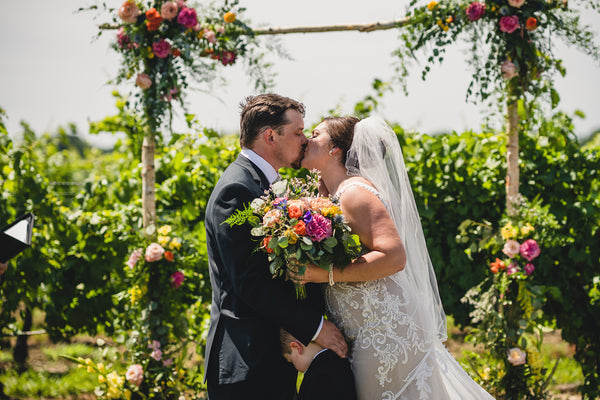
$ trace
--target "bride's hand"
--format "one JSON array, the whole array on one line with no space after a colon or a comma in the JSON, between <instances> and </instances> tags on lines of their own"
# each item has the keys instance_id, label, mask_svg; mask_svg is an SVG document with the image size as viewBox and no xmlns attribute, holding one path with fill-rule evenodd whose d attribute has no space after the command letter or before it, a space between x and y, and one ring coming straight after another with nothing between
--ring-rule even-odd
<instances>
[{"instance_id":1,"label":"bride's hand","mask_svg":"<svg viewBox=\"0 0 600 400\"><path fill-rule=\"evenodd\" d=\"M294 283L299 284L305 284L310 282L317 283L321 283L328 282L329 278L329 274L328 270L326 270L312 263L308 263L305 270L304 274L300 276L297 272L289 271L290 278Z\"/></svg>"}]
</instances>

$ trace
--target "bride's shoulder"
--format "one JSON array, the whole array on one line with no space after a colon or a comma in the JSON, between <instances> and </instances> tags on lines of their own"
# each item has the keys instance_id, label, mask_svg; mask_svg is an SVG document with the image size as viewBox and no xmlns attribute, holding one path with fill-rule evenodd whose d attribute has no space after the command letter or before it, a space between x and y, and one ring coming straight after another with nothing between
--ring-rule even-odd
<instances>
[{"instance_id":1,"label":"bride's shoulder","mask_svg":"<svg viewBox=\"0 0 600 400\"><path fill-rule=\"evenodd\" d=\"M341 186L337 194L341 201L348 202L348 201L357 202L367 201L371 199L373 195L377 195L377 191L371 182L364 178L360 177L350 177Z\"/></svg>"}]
</instances>

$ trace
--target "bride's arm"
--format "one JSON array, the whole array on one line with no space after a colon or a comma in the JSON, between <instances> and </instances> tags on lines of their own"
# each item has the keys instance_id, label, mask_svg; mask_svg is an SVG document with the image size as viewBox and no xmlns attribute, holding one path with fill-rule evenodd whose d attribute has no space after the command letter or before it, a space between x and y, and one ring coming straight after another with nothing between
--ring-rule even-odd
<instances>
[{"instance_id":1,"label":"bride's arm","mask_svg":"<svg viewBox=\"0 0 600 400\"><path fill-rule=\"evenodd\" d=\"M340 199L341 207L347 222L353 232L358 235L363 246L371 250L343 268L334 265L333 278L334 282L356 282L376 280L393 274L403 269L406 262L406 255L404 247L393 222L387 210L381 201L373 194L363 188L352 186L345 191ZM329 282L328 271L316 266L312 266L306 269L302 282Z\"/></svg>"}]
</instances>

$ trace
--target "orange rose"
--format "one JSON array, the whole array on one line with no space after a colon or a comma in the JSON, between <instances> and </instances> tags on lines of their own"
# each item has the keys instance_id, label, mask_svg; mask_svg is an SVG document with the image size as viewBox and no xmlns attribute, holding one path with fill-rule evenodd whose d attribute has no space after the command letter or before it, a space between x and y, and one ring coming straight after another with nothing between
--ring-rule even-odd
<instances>
[{"instance_id":1,"label":"orange rose","mask_svg":"<svg viewBox=\"0 0 600 400\"><path fill-rule=\"evenodd\" d=\"M302 214L302 210L297 206L289 206L288 210L288 214L290 218L299 218Z\"/></svg>"},{"instance_id":2,"label":"orange rose","mask_svg":"<svg viewBox=\"0 0 600 400\"><path fill-rule=\"evenodd\" d=\"M231 12L227 12L224 16L224 19L226 23L230 23L234 22L236 18L236 14L235 14Z\"/></svg>"},{"instance_id":3,"label":"orange rose","mask_svg":"<svg viewBox=\"0 0 600 400\"><path fill-rule=\"evenodd\" d=\"M181 55L181 51L178 49L173 49L172 52L173 56L176 57L180 56Z\"/></svg>"},{"instance_id":4,"label":"orange rose","mask_svg":"<svg viewBox=\"0 0 600 400\"><path fill-rule=\"evenodd\" d=\"M526 21L526 28L528 31L532 31L536 29L537 27L537 19L533 17L529 17Z\"/></svg>"},{"instance_id":5,"label":"orange rose","mask_svg":"<svg viewBox=\"0 0 600 400\"><path fill-rule=\"evenodd\" d=\"M172 262L174 259L174 254L170 251L165 251L164 256L164 258L168 261Z\"/></svg>"},{"instance_id":6,"label":"orange rose","mask_svg":"<svg viewBox=\"0 0 600 400\"><path fill-rule=\"evenodd\" d=\"M304 236L306 233L306 227L304 221L300 221L292 228L295 233L300 236Z\"/></svg>"},{"instance_id":7,"label":"orange rose","mask_svg":"<svg viewBox=\"0 0 600 400\"><path fill-rule=\"evenodd\" d=\"M496 261L492 263L491 262L490 269L493 273L498 273L499 270L503 270L506 269L506 266L504 262L498 258L496 258Z\"/></svg>"},{"instance_id":8,"label":"orange rose","mask_svg":"<svg viewBox=\"0 0 600 400\"><path fill-rule=\"evenodd\" d=\"M151 31L157 30L161 23L163 18L161 16L159 12L154 8L151 8L145 13L147 21L146 22L148 30Z\"/></svg>"},{"instance_id":9,"label":"orange rose","mask_svg":"<svg viewBox=\"0 0 600 400\"><path fill-rule=\"evenodd\" d=\"M272 237L268 236L270 237L265 237L262 242L262 246L267 252L268 253L273 253L273 249L268 247L269 244Z\"/></svg>"}]
</instances>

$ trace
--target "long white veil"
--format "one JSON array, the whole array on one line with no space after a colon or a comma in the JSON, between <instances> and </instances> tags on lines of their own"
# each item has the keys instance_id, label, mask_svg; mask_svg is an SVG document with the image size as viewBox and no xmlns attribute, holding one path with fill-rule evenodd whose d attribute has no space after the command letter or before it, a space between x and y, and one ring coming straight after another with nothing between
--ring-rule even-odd
<instances>
[{"instance_id":1,"label":"long white veil","mask_svg":"<svg viewBox=\"0 0 600 400\"><path fill-rule=\"evenodd\" d=\"M429 341L439 340L444 342L447 338L446 318L439 294L435 273L428 252L420 220L399 142L392 128L383 120L377 117L369 117L360 121L355 125L353 141L347 155L346 167L349 175L359 175L370 181L382 195L406 249L407 259L405 269L397 274L405 274L407 281L414 287L417 298L415 304L415 320Z\"/></svg>"}]
</instances>

